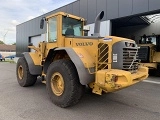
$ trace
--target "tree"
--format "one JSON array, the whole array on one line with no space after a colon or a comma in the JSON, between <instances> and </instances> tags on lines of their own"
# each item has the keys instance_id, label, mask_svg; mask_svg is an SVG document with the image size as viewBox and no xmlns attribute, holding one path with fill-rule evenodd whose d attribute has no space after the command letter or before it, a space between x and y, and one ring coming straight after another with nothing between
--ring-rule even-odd
<instances>
[{"instance_id":1,"label":"tree","mask_svg":"<svg viewBox=\"0 0 160 120\"><path fill-rule=\"evenodd\" d=\"M0 44L6 44L4 42L0 40Z\"/></svg>"},{"instance_id":2,"label":"tree","mask_svg":"<svg viewBox=\"0 0 160 120\"><path fill-rule=\"evenodd\" d=\"M14 45L16 45L16 43L11 44Z\"/></svg>"}]
</instances>

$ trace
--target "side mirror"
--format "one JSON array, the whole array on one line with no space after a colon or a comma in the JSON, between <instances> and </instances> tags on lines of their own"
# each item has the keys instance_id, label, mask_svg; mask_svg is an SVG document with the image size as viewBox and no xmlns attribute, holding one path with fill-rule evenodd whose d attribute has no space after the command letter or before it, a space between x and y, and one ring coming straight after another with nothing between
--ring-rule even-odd
<instances>
[{"instance_id":1,"label":"side mirror","mask_svg":"<svg viewBox=\"0 0 160 120\"><path fill-rule=\"evenodd\" d=\"M40 29L43 29L44 27L44 19L46 18L42 18L40 22Z\"/></svg>"}]
</instances>

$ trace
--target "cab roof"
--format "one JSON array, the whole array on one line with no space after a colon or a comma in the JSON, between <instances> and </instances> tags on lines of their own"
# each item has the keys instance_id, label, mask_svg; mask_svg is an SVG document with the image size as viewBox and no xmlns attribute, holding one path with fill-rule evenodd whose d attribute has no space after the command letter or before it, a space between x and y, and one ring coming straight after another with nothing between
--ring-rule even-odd
<instances>
[{"instance_id":1,"label":"cab roof","mask_svg":"<svg viewBox=\"0 0 160 120\"><path fill-rule=\"evenodd\" d=\"M83 21L85 21L85 19L81 17L71 14L63 12L57 12L57 13L47 16L46 19L48 19L54 16L58 16L58 15L71 17L72 18L77 19Z\"/></svg>"}]
</instances>

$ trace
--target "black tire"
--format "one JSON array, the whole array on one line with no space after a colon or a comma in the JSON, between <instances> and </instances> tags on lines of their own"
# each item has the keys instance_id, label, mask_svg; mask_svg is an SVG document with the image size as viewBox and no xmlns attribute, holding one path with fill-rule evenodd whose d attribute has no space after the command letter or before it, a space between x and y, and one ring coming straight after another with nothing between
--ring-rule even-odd
<instances>
[{"instance_id":1,"label":"black tire","mask_svg":"<svg viewBox=\"0 0 160 120\"><path fill-rule=\"evenodd\" d=\"M64 108L67 107L74 105L79 102L79 101L84 93L85 87L85 86L80 84L78 74L75 66L72 61L68 60L58 60L54 62L49 66L49 67L47 71L47 78L46 85L47 91L50 97L50 98L55 105L59 106ZM62 94L58 96L52 91L51 85L51 81L52 75L56 74L54 73L58 73L63 77L64 85L64 90Z\"/></svg>"},{"instance_id":2,"label":"black tire","mask_svg":"<svg viewBox=\"0 0 160 120\"><path fill-rule=\"evenodd\" d=\"M18 59L16 68L16 72L17 80L20 86L25 87L31 86L35 84L37 79L37 75L34 75L30 74L29 70L28 65L25 58L23 57L22 57ZM21 72L22 70L23 72L21 77L18 72L21 68Z\"/></svg>"},{"instance_id":3,"label":"black tire","mask_svg":"<svg viewBox=\"0 0 160 120\"><path fill-rule=\"evenodd\" d=\"M156 74L157 77L160 77L160 63L157 63L157 67Z\"/></svg>"},{"instance_id":4,"label":"black tire","mask_svg":"<svg viewBox=\"0 0 160 120\"><path fill-rule=\"evenodd\" d=\"M157 68L155 71L155 75L156 77L160 77L160 68Z\"/></svg>"}]
</instances>

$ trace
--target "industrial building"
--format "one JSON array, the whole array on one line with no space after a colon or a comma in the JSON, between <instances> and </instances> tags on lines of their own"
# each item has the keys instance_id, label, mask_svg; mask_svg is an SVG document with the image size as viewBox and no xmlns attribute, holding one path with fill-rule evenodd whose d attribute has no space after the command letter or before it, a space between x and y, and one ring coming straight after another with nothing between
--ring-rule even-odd
<instances>
[{"instance_id":1,"label":"industrial building","mask_svg":"<svg viewBox=\"0 0 160 120\"><path fill-rule=\"evenodd\" d=\"M22 56L22 53L28 51L28 43L32 43L36 46L40 41L44 41L46 37L46 23L44 29L40 29L40 20L44 17L60 11L72 14L83 17L87 20L87 26L90 26L90 30L88 34L89 36L93 33L94 21L94 20L96 16L99 12L104 11L105 13L104 18L102 19L100 35L103 36L111 35L130 38L136 40L134 41L138 41L143 34L149 35L154 34L160 34L160 27L158 27L160 24L159 22L154 22L159 18L160 8L160 1L158 0L78 0L74 2L57 9L38 17L18 25L17 24L16 31L17 29L16 36L16 56L18 57ZM153 16L148 16L148 15L152 15Z\"/></svg>"}]
</instances>

